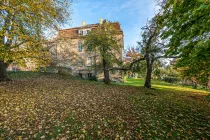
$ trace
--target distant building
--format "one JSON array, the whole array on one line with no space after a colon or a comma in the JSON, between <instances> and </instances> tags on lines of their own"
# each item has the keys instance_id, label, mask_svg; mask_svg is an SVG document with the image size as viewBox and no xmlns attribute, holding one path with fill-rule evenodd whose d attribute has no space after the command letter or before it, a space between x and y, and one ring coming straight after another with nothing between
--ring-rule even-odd
<instances>
[{"instance_id":1,"label":"distant building","mask_svg":"<svg viewBox=\"0 0 210 140\"><path fill-rule=\"evenodd\" d=\"M83 47L83 42L80 36L84 36L88 34L93 29L103 23L102 19L100 19L100 23L95 24L91 24L85 25L85 21L82 21L82 26L67 29L59 30L58 35L54 41L52 41L51 54L54 60L56 60L57 66L64 67L71 69L72 73L72 75L79 75L85 77L90 77L94 75L95 75L95 63L98 64L100 63L99 54L96 52L87 52ZM117 38L119 38L119 43L120 43L122 47L119 51L119 53L115 54L118 58L122 60L123 55L124 43L124 37L123 32L118 22L113 23L113 25L118 31L119 29L119 35L117 35ZM98 70L97 76L99 76L100 72L99 73L99 69L97 66L97 72Z\"/></svg>"}]
</instances>

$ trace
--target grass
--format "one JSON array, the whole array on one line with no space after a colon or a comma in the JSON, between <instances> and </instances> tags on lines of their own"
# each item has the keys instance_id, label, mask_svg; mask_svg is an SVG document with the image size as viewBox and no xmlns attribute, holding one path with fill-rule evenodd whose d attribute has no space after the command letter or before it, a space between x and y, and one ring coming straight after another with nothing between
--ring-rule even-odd
<instances>
[{"instance_id":1,"label":"grass","mask_svg":"<svg viewBox=\"0 0 210 140\"><path fill-rule=\"evenodd\" d=\"M26 78L34 78L38 77L42 75L44 75L44 73L29 71L16 71L18 72L13 71L9 71L8 74L9 78L15 79Z\"/></svg>"},{"instance_id":2,"label":"grass","mask_svg":"<svg viewBox=\"0 0 210 140\"><path fill-rule=\"evenodd\" d=\"M206 98L207 92L174 86L169 84L156 81L153 82L155 89L146 89L138 85L143 85L143 81L140 79L127 80L123 85L112 85L108 86L101 83L75 79L71 77L66 77L57 75L34 73L10 73L10 77L14 79L12 82L0 82L0 139L90 139L210 139L210 101Z\"/></svg>"},{"instance_id":3,"label":"grass","mask_svg":"<svg viewBox=\"0 0 210 140\"><path fill-rule=\"evenodd\" d=\"M152 80L152 88L166 90L172 90L183 91L194 92L192 93L197 92L205 94L210 93L210 92L207 91L202 89L193 89L192 87L188 86L177 85L169 83L162 81L156 80ZM121 83L120 85L133 86L143 86L144 84L144 80L141 78L137 78L135 79L127 79L126 78L125 83Z\"/></svg>"}]
</instances>

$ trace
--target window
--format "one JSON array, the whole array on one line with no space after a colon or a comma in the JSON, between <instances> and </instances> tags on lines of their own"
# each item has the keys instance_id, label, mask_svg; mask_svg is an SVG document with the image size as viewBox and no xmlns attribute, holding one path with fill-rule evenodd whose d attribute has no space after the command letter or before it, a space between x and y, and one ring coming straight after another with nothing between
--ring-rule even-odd
<instances>
[{"instance_id":1,"label":"window","mask_svg":"<svg viewBox=\"0 0 210 140\"><path fill-rule=\"evenodd\" d=\"M86 34L89 34L90 32L90 30L88 30L87 29Z\"/></svg>"},{"instance_id":2,"label":"window","mask_svg":"<svg viewBox=\"0 0 210 140\"><path fill-rule=\"evenodd\" d=\"M88 57L87 62L87 66L91 66L92 64L92 58L90 57Z\"/></svg>"},{"instance_id":3,"label":"window","mask_svg":"<svg viewBox=\"0 0 210 140\"><path fill-rule=\"evenodd\" d=\"M83 35L83 31L81 30L79 30L79 35Z\"/></svg>"},{"instance_id":4,"label":"window","mask_svg":"<svg viewBox=\"0 0 210 140\"><path fill-rule=\"evenodd\" d=\"M81 36L89 34L90 30L78 30L78 34Z\"/></svg>"},{"instance_id":5,"label":"window","mask_svg":"<svg viewBox=\"0 0 210 140\"><path fill-rule=\"evenodd\" d=\"M92 49L91 48L90 44L88 44L87 47L88 50Z\"/></svg>"},{"instance_id":6,"label":"window","mask_svg":"<svg viewBox=\"0 0 210 140\"><path fill-rule=\"evenodd\" d=\"M88 73L88 78L92 78L92 73Z\"/></svg>"},{"instance_id":7,"label":"window","mask_svg":"<svg viewBox=\"0 0 210 140\"><path fill-rule=\"evenodd\" d=\"M81 52L82 52L82 42L78 42L78 51Z\"/></svg>"},{"instance_id":8,"label":"window","mask_svg":"<svg viewBox=\"0 0 210 140\"><path fill-rule=\"evenodd\" d=\"M79 57L78 62L78 66L81 67L82 65L82 57Z\"/></svg>"}]
</instances>

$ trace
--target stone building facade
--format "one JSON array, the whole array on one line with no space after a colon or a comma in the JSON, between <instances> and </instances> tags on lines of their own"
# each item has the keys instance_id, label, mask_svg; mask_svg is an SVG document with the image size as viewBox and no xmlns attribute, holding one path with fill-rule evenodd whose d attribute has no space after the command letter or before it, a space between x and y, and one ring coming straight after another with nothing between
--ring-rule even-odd
<instances>
[{"instance_id":1,"label":"stone building facade","mask_svg":"<svg viewBox=\"0 0 210 140\"><path fill-rule=\"evenodd\" d=\"M51 54L55 61L57 66L62 67L69 68L71 71L72 75L77 76L79 75L83 77L91 77L96 74L97 77L100 77L100 73L102 75L101 71L99 67L96 68L96 65L100 63L100 55L96 52L87 52L83 46L83 41L81 37L86 35L103 22L100 18L100 22L96 24L91 24L85 25L85 21L82 21L82 26L67 29L59 30L57 37L51 42L52 45L51 50ZM122 47L120 48L119 52L115 54L120 60L122 60L124 47L124 37L123 32L120 26L120 23L114 21L113 25L119 32L120 33L116 36L119 38L119 43ZM97 68L97 73L96 71Z\"/></svg>"}]
</instances>

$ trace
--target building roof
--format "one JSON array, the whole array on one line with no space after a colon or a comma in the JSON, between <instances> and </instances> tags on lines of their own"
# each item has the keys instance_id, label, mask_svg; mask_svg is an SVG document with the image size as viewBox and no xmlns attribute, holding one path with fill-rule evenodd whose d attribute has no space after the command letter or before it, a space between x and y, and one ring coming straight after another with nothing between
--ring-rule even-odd
<instances>
[{"instance_id":1,"label":"building roof","mask_svg":"<svg viewBox=\"0 0 210 140\"><path fill-rule=\"evenodd\" d=\"M89 24L84 26L76 27L65 29L59 30L58 36L56 37L61 38L79 38L80 35L78 33L79 30L86 29L91 29L95 28L101 24L98 23L96 24ZM120 23L119 22L116 22L112 23L115 28L120 31L121 34L123 34L123 32L120 26Z\"/></svg>"}]
</instances>

